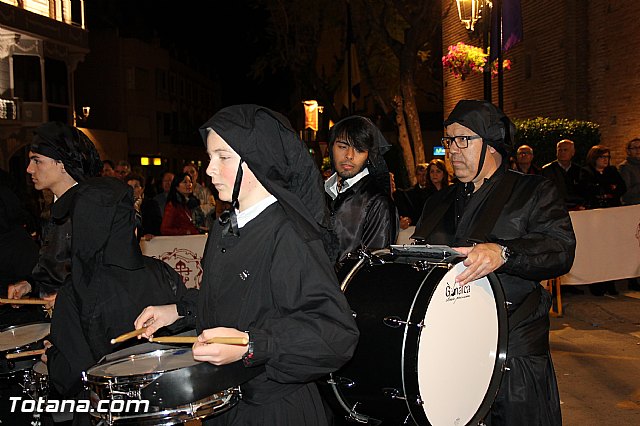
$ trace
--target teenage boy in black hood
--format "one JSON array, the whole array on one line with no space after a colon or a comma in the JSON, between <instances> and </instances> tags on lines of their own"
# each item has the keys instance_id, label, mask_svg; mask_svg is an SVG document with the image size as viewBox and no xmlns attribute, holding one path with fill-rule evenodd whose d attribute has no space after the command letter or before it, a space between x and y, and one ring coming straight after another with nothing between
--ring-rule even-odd
<instances>
[{"instance_id":1,"label":"teenage boy in black hood","mask_svg":"<svg viewBox=\"0 0 640 426\"><path fill-rule=\"evenodd\" d=\"M485 423L489 425L561 425L561 416L557 384L549 350L549 312L551 297L540 285L539 281L563 275L572 267L575 251L575 238L568 213L553 183L538 175L524 175L507 169L506 163L516 129L503 112L487 101L461 100L444 123L447 135L442 141L451 161L456 176L460 182L434 194L427 201L413 238L428 244L448 244L467 256L463 264L468 267L455 279L462 287L495 271L502 285L508 302L509 331L506 369L495 401Z\"/></svg>"},{"instance_id":2,"label":"teenage boy in black hood","mask_svg":"<svg viewBox=\"0 0 640 426\"><path fill-rule=\"evenodd\" d=\"M200 128L210 160L207 171L222 200L231 202L232 206L211 229L203 258L204 276L200 292L192 291L177 305L147 307L136 320L136 329L149 324L145 337L182 317L194 317L200 340L193 347L194 359L224 365L242 360L247 369L255 369L256 377L241 385L243 398L236 407L211 419L205 424L240 425L325 425L329 423L315 380L340 368L352 355L358 339L357 328L323 245L323 235L326 231L326 212L320 174L311 157L285 117L266 108L254 105L238 105L222 109ZM237 336L250 338L247 346L200 343L216 336Z\"/></svg>"},{"instance_id":3,"label":"teenage boy in black hood","mask_svg":"<svg viewBox=\"0 0 640 426\"><path fill-rule=\"evenodd\" d=\"M329 150L332 166L335 172L325 183L325 190L330 211L330 227L337 238L337 256L332 260L338 262L337 269L341 267L341 262L351 253L363 248L373 250L387 247L395 243L399 232L399 217L390 192L390 177L383 155L391 147L379 130L369 119L359 116L350 116L333 125L329 137Z\"/></svg>"},{"instance_id":4,"label":"teenage boy in black hood","mask_svg":"<svg viewBox=\"0 0 640 426\"><path fill-rule=\"evenodd\" d=\"M37 190L50 189L54 195L54 202L51 208L51 218L44 230L38 262L29 278L9 286L8 291L8 298L20 298L30 292L50 300L53 305L58 289L70 281L70 247L71 223L68 215L69 207L72 203L77 184L90 177L99 176L102 170L102 164L97 151L91 140L78 129L60 122L50 122L41 125L35 130L29 153L29 164L27 169Z\"/></svg>"}]
</instances>

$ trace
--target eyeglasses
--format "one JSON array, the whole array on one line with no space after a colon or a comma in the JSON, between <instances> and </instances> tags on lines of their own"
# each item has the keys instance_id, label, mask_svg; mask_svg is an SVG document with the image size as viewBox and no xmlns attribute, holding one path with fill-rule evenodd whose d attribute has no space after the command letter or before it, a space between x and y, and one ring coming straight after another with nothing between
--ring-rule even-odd
<instances>
[{"instance_id":1,"label":"eyeglasses","mask_svg":"<svg viewBox=\"0 0 640 426\"><path fill-rule=\"evenodd\" d=\"M456 136L450 137L452 136L442 137L441 140L442 144L445 149L450 149L452 143L456 143L455 144L459 149L463 149L468 148L469 140L480 139L483 137L476 135L470 136L464 135L462 136Z\"/></svg>"},{"instance_id":2,"label":"eyeglasses","mask_svg":"<svg viewBox=\"0 0 640 426\"><path fill-rule=\"evenodd\" d=\"M533 153L531 152L521 152L516 154L519 156L524 156L533 155Z\"/></svg>"},{"instance_id":3,"label":"eyeglasses","mask_svg":"<svg viewBox=\"0 0 640 426\"><path fill-rule=\"evenodd\" d=\"M602 155L597 158L605 159L609 159L612 157L609 155Z\"/></svg>"},{"instance_id":4,"label":"eyeglasses","mask_svg":"<svg viewBox=\"0 0 640 426\"><path fill-rule=\"evenodd\" d=\"M640 146L633 146L627 149L631 150L640 150Z\"/></svg>"}]
</instances>

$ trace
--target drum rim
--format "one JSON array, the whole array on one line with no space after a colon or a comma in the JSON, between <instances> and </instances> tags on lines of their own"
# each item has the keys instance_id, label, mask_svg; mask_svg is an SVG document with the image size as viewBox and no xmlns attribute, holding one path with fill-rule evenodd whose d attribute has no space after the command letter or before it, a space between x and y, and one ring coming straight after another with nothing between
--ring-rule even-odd
<instances>
[{"instance_id":1,"label":"drum rim","mask_svg":"<svg viewBox=\"0 0 640 426\"><path fill-rule=\"evenodd\" d=\"M43 321L37 322L26 323L17 325L11 325L4 328L0 330L0 334L12 330L26 327L36 325L45 324L49 326L49 332L41 338L34 341L29 342L23 345L13 347L4 349L0 349L0 355L5 355L11 353L18 353L24 350L29 350L35 345L40 347L39 343L46 339L50 334L51 326L50 322ZM40 356L33 356L36 357Z\"/></svg>"},{"instance_id":2,"label":"drum rim","mask_svg":"<svg viewBox=\"0 0 640 426\"><path fill-rule=\"evenodd\" d=\"M506 363L508 344L508 323L505 294L500 281L496 274L490 272L486 277L493 292L498 324L497 348L493 371L483 399L474 415L466 425L471 425L478 424L481 420L485 418L494 402L501 384L503 374ZM403 392L407 397L406 375L406 365L411 366L411 363L406 362L409 357L409 355L405 349L407 344L407 332L403 340L402 365L402 372ZM417 411L415 406L412 406L407 398L405 401L412 418L419 425L423 419L427 424L431 424L428 420L425 410ZM416 294L409 311L408 322L412 318L414 310L414 305L420 294L425 283L429 277L437 268L433 268L424 278ZM435 286L429 290L427 299L425 315L436 288ZM454 266L460 262L457 262L449 267L442 277ZM420 397L419 388L415 391ZM419 338L415 344L419 345Z\"/></svg>"},{"instance_id":3,"label":"drum rim","mask_svg":"<svg viewBox=\"0 0 640 426\"><path fill-rule=\"evenodd\" d=\"M160 370L152 372L136 374L120 375L107 375L91 373L92 371L110 364L113 364L129 360L141 355L150 356L156 352L164 353L189 350L191 349L176 347L164 349L157 349L153 351L136 354L132 354L121 358L117 358L103 363L99 363L86 370L87 382L98 384L105 383L96 379L102 379L106 380L115 379L115 383L122 384L134 381L136 382L150 380L155 380L158 376L168 372L177 370L181 368L186 368L198 365L197 360L194 364L182 367ZM90 378L97 378L91 381Z\"/></svg>"},{"instance_id":4,"label":"drum rim","mask_svg":"<svg viewBox=\"0 0 640 426\"><path fill-rule=\"evenodd\" d=\"M203 419L212 415L222 413L234 407L240 401L240 389L238 385L212 394L191 403L144 414L136 414L127 416L119 415L115 415L111 416L110 413L100 413L91 410L90 415L95 418L102 419L110 419L111 422L119 421L119 424L156 425L171 425L187 421ZM217 406L213 403L222 401L223 405ZM202 409L206 411L199 413L196 412ZM157 422L160 420L167 420L164 422ZM217 396L224 393L222 397ZM223 401L226 397L227 401Z\"/></svg>"}]
</instances>

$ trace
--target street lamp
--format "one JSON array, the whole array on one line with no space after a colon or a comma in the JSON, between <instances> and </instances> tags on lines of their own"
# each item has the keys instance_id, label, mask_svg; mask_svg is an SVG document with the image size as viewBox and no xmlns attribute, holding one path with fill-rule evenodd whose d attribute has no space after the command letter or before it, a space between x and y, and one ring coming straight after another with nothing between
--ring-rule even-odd
<instances>
[{"instance_id":1,"label":"street lamp","mask_svg":"<svg viewBox=\"0 0 640 426\"><path fill-rule=\"evenodd\" d=\"M458 11L459 19L465 26L467 30L474 31L475 24L482 18L483 47L482 45L483 52L488 54L490 25L490 16L492 5L491 0L456 0ZM483 72L483 79L484 99L491 102L492 98L491 81L491 70L490 63L487 59Z\"/></svg>"},{"instance_id":2,"label":"street lamp","mask_svg":"<svg viewBox=\"0 0 640 426\"><path fill-rule=\"evenodd\" d=\"M481 14L483 6L484 6L485 0L456 0L459 18L460 20L465 26L467 30L474 31L474 27L477 21L481 18Z\"/></svg>"},{"instance_id":3,"label":"street lamp","mask_svg":"<svg viewBox=\"0 0 640 426\"><path fill-rule=\"evenodd\" d=\"M90 106L83 106L82 109L82 113L77 115L75 109L73 112L74 126L77 126L78 121L83 122L81 123L86 123L90 114Z\"/></svg>"}]
</instances>

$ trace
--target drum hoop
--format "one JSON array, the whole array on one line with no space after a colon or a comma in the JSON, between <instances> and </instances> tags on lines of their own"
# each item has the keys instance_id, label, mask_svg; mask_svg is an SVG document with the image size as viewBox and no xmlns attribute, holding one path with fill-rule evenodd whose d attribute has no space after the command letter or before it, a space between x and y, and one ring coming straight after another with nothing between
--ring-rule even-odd
<instances>
[{"instance_id":1,"label":"drum hoop","mask_svg":"<svg viewBox=\"0 0 640 426\"><path fill-rule=\"evenodd\" d=\"M106 420L108 425L117 422L121 424L152 425L166 425L181 424L188 420L197 420L227 411L238 403L240 398L240 387L233 387L228 389L220 391L194 402L174 407L142 414L135 414L126 416L120 415L114 415L110 413L98 413L93 410L90 414L95 418Z\"/></svg>"},{"instance_id":2,"label":"drum hoop","mask_svg":"<svg viewBox=\"0 0 640 426\"><path fill-rule=\"evenodd\" d=\"M494 273L490 273L486 277L493 292L498 322L498 336L496 356L492 375L483 399L475 414L467 425L477 425L486 417L497 395L501 382L507 357L508 337L508 324L506 304L506 300L500 280ZM409 370L418 366L409 361L406 349L409 326L408 324L405 328L405 336L403 340L402 372L403 392L407 396L407 385L408 377L405 362L409 365ZM411 406L408 397L405 401L412 417L417 424L429 423L423 410L417 411L415 406ZM423 287L433 272L438 269L434 267L425 277L413 300L407 321L410 322L414 312L415 304L423 291ZM436 286L428 292L427 310L430 305ZM456 264L449 264L449 270Z\"/></svg>"},{"instance_id":3,"label":"drum hoop","mask_svg":"<svg viewBox=\"0 0 640 426\"><path fill-rule=\"evenodd\" d=\"M169 349L160 349L150 352L146 352L139 354L132 354L125 357L115 359L90 367L87 371L87 381L96 384L106 384L111 383L124 384L132 382L149 381L155 380L160 376L165 373L183 368L188 368L198 365L198 363L182 367L167 369L146 373L122 375L114 375L116 374L104 375L90 372L108 364L114 364L133 359L138 355L152 356L152 354L161 353L161 354L178 351L183 351L185 348L171 348ZM105 381L100 381L100 379L105 379Z\"/></svg>"},{"instance_id":4,"label":"drum hoop","mask_svg":"<svg viewBox=\"0 0 640 426\"><path fill-rule=\"evenodd\" d=\"M49 331L46 335L39 339L35 341L30 342L24 345L14 347L3 350L0 350L0 354L5 353L9 353L18 350L22 348L27 348L31 345L35 344L45 339L50 333L50 322L31 322L33 323L28 323L17 325L11 325L4 328L0 330L0 334L11 330L24 328L29 326L36 325L44 324L49 325Z\"/></svg>"}]
</instances>

